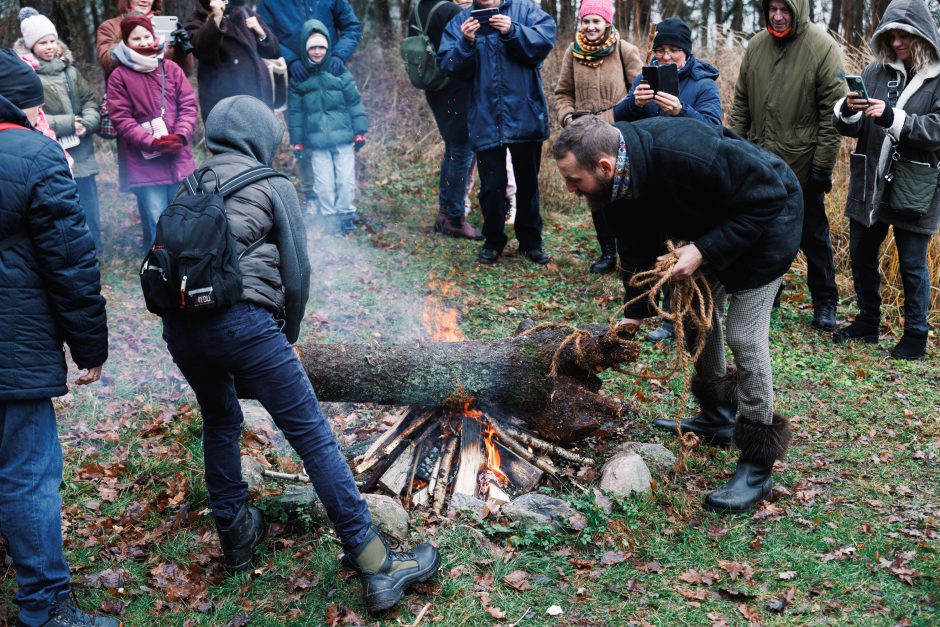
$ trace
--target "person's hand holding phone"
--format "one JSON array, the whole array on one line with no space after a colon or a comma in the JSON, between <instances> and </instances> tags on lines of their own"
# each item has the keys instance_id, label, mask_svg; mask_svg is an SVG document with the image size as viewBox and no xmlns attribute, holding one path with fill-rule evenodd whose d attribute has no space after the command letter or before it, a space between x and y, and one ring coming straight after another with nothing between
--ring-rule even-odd
<instances>
[{"instance_id":1,"label":"person's hand holding phone","mask_svg":"<svg viewBox=\"0 0 940 627\"><path fill-rule=\"evenodd\" d=\"M489 19L489 24L498 32L502 35L507 35L512 26L511 18L508 15L500 14L494 16Z\"/></svg>"},{"instance_id":2,"label":"person's hand holding phone","mask_svg":"<svg viewBox=\"0 0 940 627\"><path fill-rule=\"evenodd\" d=\"M884 114L886 107L886 101L870 98L866 101L860 98L856 98L856 99L868 104L857 109L864 111L864 116L875 119L879 118Z\"/></svg>"},{"instance_id":3,"label":"person's hand holding phone","mask_svg":"<svg viewBox=\"0 0 940 627\"><path fill-rule=\"evenodd\" d=\"M647 82L641 80L634 92L634 102L636 107L643 107L653 101L655 93Z\"/></svg>"},{"instance_id":4,"label":"person's hand holding phone","mask_svg":"<svg viewBox=\"0 0 940 627\"><path fill-rule=\"evenodd\" d=\"M662 111L671 116L678 116L682 109L682 102L675 96L663 91L658 91L653 98L654 103L658 105Z\"/></svg>"},{"instance_id":5,"label":"person's hand holding phone","mask_svg":"<svg viewBox=\"0 0 940 627\"><path fill-rule=\"evenodd\" d=\"M464 38L468 43L473 44L475 43L476 32L480 29L480 25L479 21L472 17L470 17L462 23L460 30Z\"/></svg>"}]
</instances>

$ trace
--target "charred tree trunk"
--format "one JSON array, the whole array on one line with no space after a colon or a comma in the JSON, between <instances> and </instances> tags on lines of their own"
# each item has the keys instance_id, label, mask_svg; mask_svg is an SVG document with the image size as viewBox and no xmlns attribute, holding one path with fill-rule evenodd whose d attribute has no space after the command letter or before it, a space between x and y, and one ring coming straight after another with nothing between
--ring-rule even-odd
<instances>
[{"instance_id":1,"label":"charred tree trunk","mask_svg":"<svg viewBox=\"0 0 940 627\"><path fill-rule=\"evenodd\" d=\"M569 328L553 328L496 340L448 343L442 342L390 345L358 344L304 344L297 347L298 354L319 398L324 401L363 402L398 405L435 406L447 405L458 406L473 398L481 407L515 415L544 436L558 442L570 442L582 439L597 429L603 420L623 416L624 403L598 394L603 384L596 374L617 365L635 361L639 352L639 344L607 334L605 329L583 334L577 344L570 340L560 352L556 376L551 375L553 357L572 332Z\"/></svg>"}]
</instances>

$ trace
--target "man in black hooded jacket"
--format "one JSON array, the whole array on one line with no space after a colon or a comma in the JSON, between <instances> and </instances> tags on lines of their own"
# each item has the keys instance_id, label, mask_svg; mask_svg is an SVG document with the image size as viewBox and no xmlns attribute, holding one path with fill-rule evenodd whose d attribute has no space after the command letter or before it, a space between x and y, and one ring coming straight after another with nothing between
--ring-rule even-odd
<instances>
[{"instance_id":1,"label":"man in black hooded jacket","mask_svg":"<svg viewBox=\"0 0 940 627\"><path fill-rule=\"evenodd\" d=\"M716 305L704 349L697 362L692 388L700 403L701 412L681 426L722 447L735 443L741 452L735 475L728 484L707 495L704 505L718 511L744 511L770 495L772 466L785 452L790 438L788 421L773 411L774 397L769 345L770 316L774 296L798 249L803 215L801 188L791 169L780 158L722 128L691 120L652 119L612 126L596 118L585 118L568 125L553 145L553 155L570 191L586 197L593 210L604 210L616 229L627 302L642 294L628 283L635 273L649 269L659 259L676 256L669 278L680 282L700 269L709 282ZM636 325L654 314L649 301L641 300L625 308L625 323ZM736 373L726 365L721 321L726 297L728 302L727 340L736 361ZM666 252L665 241L688 241L672 253ZM673 421L663 421L657 425L673 429Z\"/></svg>"}]
</instances>

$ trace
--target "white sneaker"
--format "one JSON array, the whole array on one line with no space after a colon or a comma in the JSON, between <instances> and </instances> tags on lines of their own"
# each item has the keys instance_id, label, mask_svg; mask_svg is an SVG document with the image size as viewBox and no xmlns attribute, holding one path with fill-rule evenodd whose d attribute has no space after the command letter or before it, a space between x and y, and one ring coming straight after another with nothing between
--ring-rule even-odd
<instances>
[{"instance_id":1,"label":"white sneaker","mask_svg":"<svg viewBox=\"0 0 940 627\"><path fill-rule=\"evenodd\" d=\"M514 194L507 197L507 209L505 222L510 225L514 225L516 213L516 195Z\"/></svg>"}]
</instances>

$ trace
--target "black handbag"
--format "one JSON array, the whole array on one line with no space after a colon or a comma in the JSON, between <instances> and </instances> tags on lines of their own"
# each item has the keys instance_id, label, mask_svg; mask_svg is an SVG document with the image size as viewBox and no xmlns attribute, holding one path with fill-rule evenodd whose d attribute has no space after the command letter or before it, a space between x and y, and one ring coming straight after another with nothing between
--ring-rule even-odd
<instances>
[{"instance_id":1,"label":"black handbag","mask_svg":"<svg viewBox=\"0 0 940 627\"><path fill-rule=\"evenodd\" d=\"M925 216L929 211L940 180L940 167L903 158L895 151L891 157L892 165L885 177L889 184L887 204L891 211L898 214L914 216Z\"/></svg>"}]
</instances>

